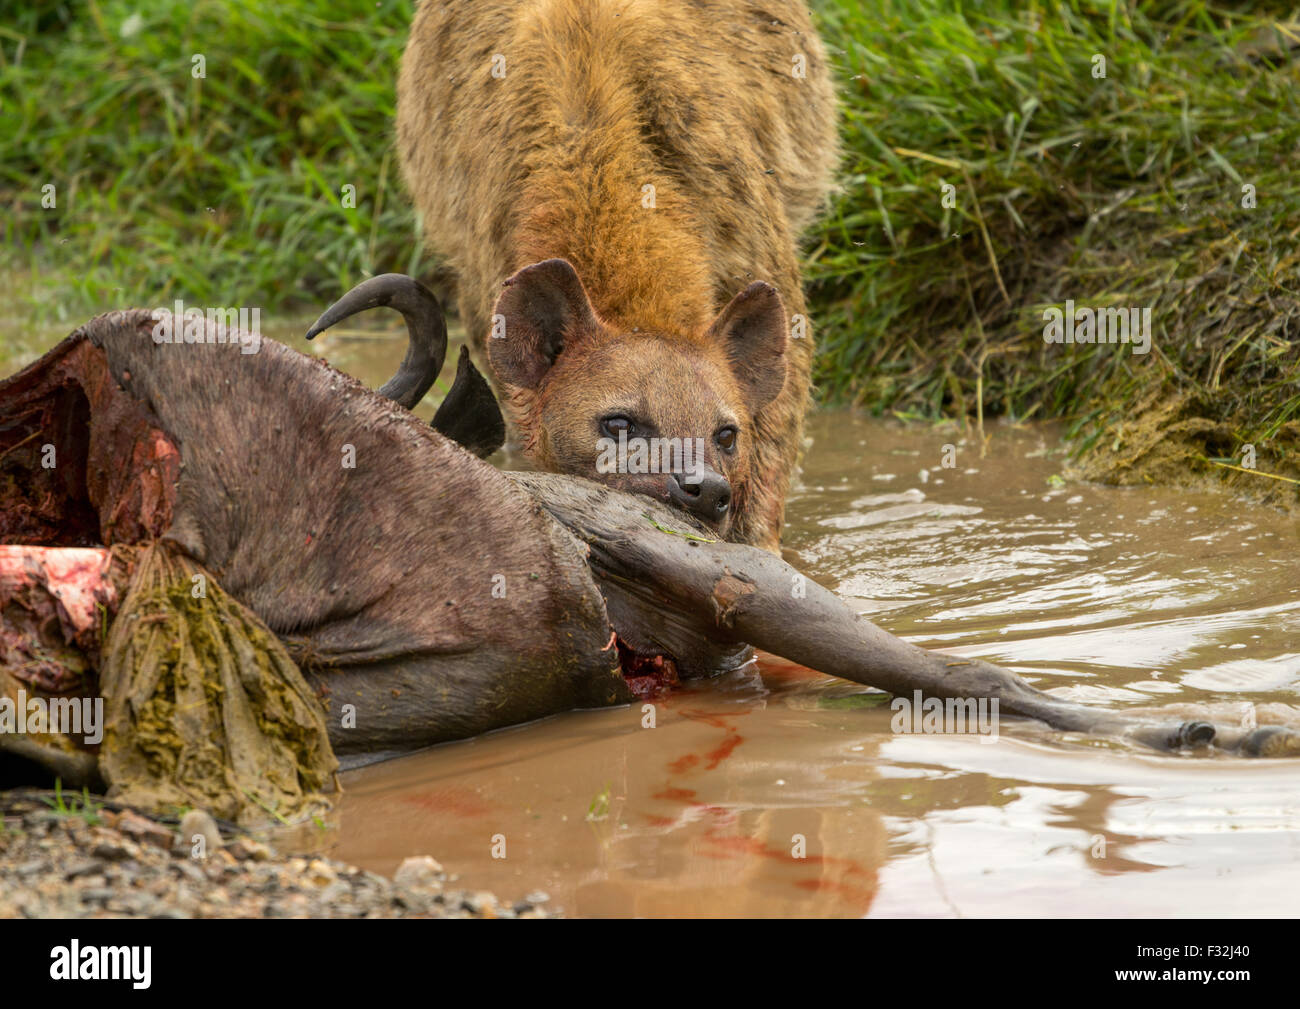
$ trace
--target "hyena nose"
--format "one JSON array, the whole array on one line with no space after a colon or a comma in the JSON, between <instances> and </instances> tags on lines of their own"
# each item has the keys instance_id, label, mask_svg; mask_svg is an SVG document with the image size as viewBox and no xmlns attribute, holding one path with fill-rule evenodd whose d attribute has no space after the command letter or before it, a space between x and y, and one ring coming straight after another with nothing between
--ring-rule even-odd
<instances>
[{"instance_id":1,"label":"hyena nose","mask_svg":"<svg viewBox=\"0 0 1300 1009\"><path fill-rule=\"evenodd\" d=\"M693 474L672 473L668 476L667 486L669 495L678 505L709 522L718 522L725 516L730 506L732 494L730 485L726 478L710 469L701 474L697 482L690 481Z\"/></svg>"}]
</instances>

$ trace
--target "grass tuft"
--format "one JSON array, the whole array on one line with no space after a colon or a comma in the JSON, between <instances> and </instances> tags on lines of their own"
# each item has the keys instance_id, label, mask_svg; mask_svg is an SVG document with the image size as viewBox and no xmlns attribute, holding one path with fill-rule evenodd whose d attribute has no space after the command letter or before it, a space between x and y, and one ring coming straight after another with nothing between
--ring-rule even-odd
<instances>
[{"instance_id":1,"label":"grass tuft","mask_svg":"<svg viewBox=\"0 0 1300 1009\"><path fill-rule=\"evenodd\" d=\"M843 194L813 242L811 302L820 308L817 384L827 398L912 416L1063 418L1083 475L1125 483L1177 480L1207 472L1206 456L1243 461L1246 445L1256 448L1255 470L1300 477L1300 106L1300 27L1282 6L1255 5L1249 12L1202 2L1018 4L885 1L871 6L821 4L821 25L840 67L848 155ZM1154 347L1143 357L1116 346L1049 345L1043 340L1044 310L1071 300L1090 307L1151 306ZM1233 479L1264 497L1296 499L1287 484L1247 470ZM1093 77L1096 56L1104 57L1106 77ZM954 186L955 206L944 206L944 185Z\"/></svg>"}]
</instances>

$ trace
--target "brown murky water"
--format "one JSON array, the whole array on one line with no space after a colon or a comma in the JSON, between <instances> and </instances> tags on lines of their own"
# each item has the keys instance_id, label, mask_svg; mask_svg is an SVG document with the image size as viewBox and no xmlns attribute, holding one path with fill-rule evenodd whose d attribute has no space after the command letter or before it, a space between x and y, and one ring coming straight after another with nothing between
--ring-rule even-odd
<instances>
[{"instance_id":1,"label":"brown murky water","mask_svg":"<svg viewBox=\"0 0 1300 1009\"><path fill-rule=\"evenodd\" d=\"M332 854L385 873L410 854L433 854L462 877L511 899L541 889L569 914L673 916L1292 915L1300 912L1300 766L1293 762L1168 757L1065 736L1006 719L995 743L968 736L895 735L877 694L762 656L757 665L657 701L652 729L641 707L573 713L348 773ZM804 480L789 506L788 559L891 630L919 644L995 661L1064 696L1119 707L1213 702L1221 717L1248 717L1253 705L1300 705L1300 588L1294 575L1300 523L1219 496L1054 484L1063 460L1054 428L995 429L987 458L952 432L825 412L813 417ZM315 351L373 383L381 381L402 356L401 331L326 334ZM298 324L263 331L303 347ZM943 468L944 444L955 445L955 467Z\"/></svg>"}]
</instances>

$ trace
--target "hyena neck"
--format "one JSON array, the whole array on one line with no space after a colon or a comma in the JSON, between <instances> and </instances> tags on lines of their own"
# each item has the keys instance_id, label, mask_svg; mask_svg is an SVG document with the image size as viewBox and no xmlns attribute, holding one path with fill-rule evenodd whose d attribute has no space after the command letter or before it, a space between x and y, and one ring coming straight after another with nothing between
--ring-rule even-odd
<instances>
[{"instance_id":1,"label":"hyena neck","mask_svg":"<svg viewBox=\"0 0 1300 1009\"><path fill-rule=\"evenodd\" d=\"M575 267L598 314L611 325L676 335L699 332L711 319L716 309L708 232L703 224L709 208L697 206L691 180L683 177L671 149L648 142L647 105L656 101L645 83L645 45L659 35L657 23L625 5L585 5L555 12L539 37L546 39L512 81L532 99L533 121L514 235L515 270L548 258L565 258Z\"/></svg>"},{"instance_id":2,"label":"hyena neck","mask_svg":"<svg viewBox=\"0 0 1300 1009\"><path fill-rule=\"evenodd\" d=\"M634 152L620 152L602 161L600 151L584 151L566 163L554 164L530 177L515 245L515 269L550 258L564 258L574 266L598 315L612 328L686 337L701 332L715 313L712 278L699 226L663 171ZM643 206L643 186L654 186L653 206ZM605 138L592 137L590 146L606 147Z\"/></svg>"}]
</instances>

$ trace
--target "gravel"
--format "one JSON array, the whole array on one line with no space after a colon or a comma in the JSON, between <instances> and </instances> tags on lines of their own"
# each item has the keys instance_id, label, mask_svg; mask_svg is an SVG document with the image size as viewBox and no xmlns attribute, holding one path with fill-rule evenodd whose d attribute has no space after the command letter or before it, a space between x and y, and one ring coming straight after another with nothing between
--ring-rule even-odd
<instances>
[{"instance_id":1,"label":"gravel","mask_svg":"<svg viewBox=\"0 0 1300 1009\"><path fill-rule=\"evenodd\" d=\"M57 811L34 796L0 792L0 918L107 918L134 917L197 918L387 918L400 917L535 918L559 916L544 907L548 895L538 892L510 905L488 891L453 889L455 881L432 856L406 858L391 879L325 857L282 854L258 840L221 829L204 811L189 811L178 829L126 808L70 813ZM195 834L203 836L203 844L193 843Z\"/></svg>"}]
</instances>

